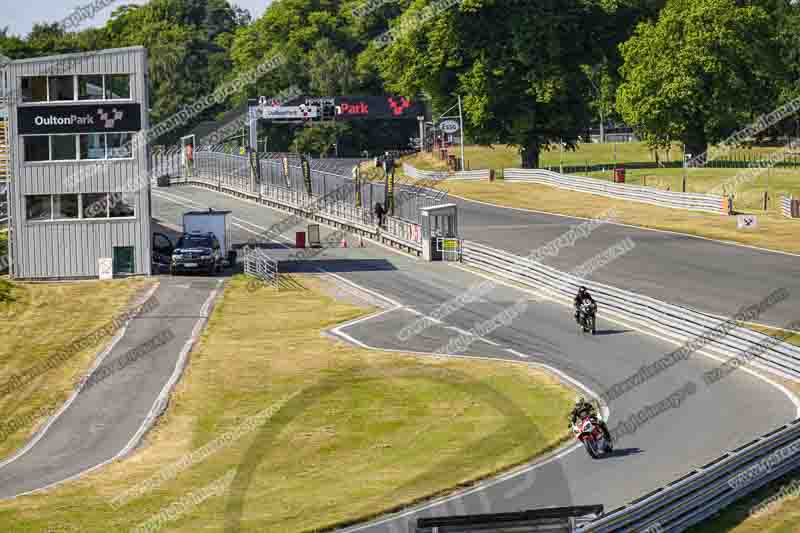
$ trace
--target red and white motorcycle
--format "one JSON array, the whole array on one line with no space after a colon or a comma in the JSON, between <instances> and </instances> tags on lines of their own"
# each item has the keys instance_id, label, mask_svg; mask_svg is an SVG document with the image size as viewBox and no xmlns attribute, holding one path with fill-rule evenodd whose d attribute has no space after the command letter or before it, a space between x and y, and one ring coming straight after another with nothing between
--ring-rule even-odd
<instances>
[{"instance_id":1,"label":"red and white motorcycle","mask_svg":"<svg viewBox=\"0 0 800 533\"><path fill-rule=\"evenodd\" d=\"M579 423L573 426L573 431L578 439L583 443L588 453L592 458L596 459L605 454L613 452L613 443L611 439L607 438L600 421L596 418L592 416L587 416Z\"/></svg>"}]
</instances>

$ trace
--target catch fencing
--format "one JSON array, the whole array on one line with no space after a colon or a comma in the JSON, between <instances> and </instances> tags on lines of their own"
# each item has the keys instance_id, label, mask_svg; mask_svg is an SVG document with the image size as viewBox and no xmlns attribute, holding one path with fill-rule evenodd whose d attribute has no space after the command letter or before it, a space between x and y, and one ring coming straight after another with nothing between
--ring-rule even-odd
<instances>
[{"instance_id":1,"label":"catch fencing","mask_svg":"<svg viewBox=\"0 0 800 533\"><path fill-rule=\"evenodd\" d=\"M312 195L307 194L303 180L301 167L289 165L288 181L282 173L282 160L278 164L278 171L272 161L262 161L262 184L258 186L252 176L250 158L214 152L196 152L191 171L186 170L182 177L173 179L171 183L197 185L256 201L274 208L290 212L311 220L320 222L358 234L418 255L422 253L421 227L418 223L395 216L385 216L384 227L378 227L375 215L368 207L356 207L353 202L355 186L355 180L312 169L312 190L319 193ZM426 202L435 202L438 198L426 198L415 195L408 196L398 193L398 206L407 209L422 205Z\"/></svg>"},{"instance_id":2,"label":"catch fencing","mask_svg":"<svg viewBox=\"0 0 800 533\"><path fill-rule=\"evenodd\" d=\"M737 499L790 471L800 467L800 418L721 456L704 466L695 469L669 484L605 514L602 518L580 527L575 531L598 533L645 531L657 527L654 531L683 531L715 514ZM722 325L720 319L697 311L566 274L532 260L476 243L464 241L463 257L466 264L570 302L578 287L586 285L595 298L602 303L603 312L647 325L679 341L701 338ZM751 362L743 363L770 370L792 380L800 380L800 348L746 328L730 323L730 330L724 335L709 339L703 348L726 358L740 356L744 352L752 355ZM760 468L758 478L743 484L733 483L742 473L757 469L769 460L769 471ZM790 445L796 452L776 465L768 458Z\"/></svg>"},{"instance_id":3,"label":"catch fencing","mask_svg":"<svg viewBox=\"0 0 800 533\"><path fill-rule=\"evenodd\" d=\"M312 196L327 198L334 194L339 202L363 209L371 212L376 203L386 204L386 191L384 183L362 181L358 187L352 177L318 168L318 166L325 168L333 164L329 162L311 161L311 180ZM195 152L192 172L195 176L217 181L218 185L222 185L252 192L257 192L257 185L252 179L251 161L249 157L206 151ZM418 186L398 181L395 185L395 208L393 216L401 220L417 224L421 223L420 209L446 203L448 199L447 191ZM265 158L259 160L261 179L261 184L297 191L306 192L306 185L300 160L295 157L288 160L288 175L285 171L283 159Z\"/></svg>"},{"instance_id":4,"label":"catch fencing","mask_svg":"<svg viewBox=\"0 0 800 533\"><path fill-rule=\"evenodd\" d=\"M663 207L728 215L732 214L732 202L728 197L708 194L665 191L646 187L617 184L602 180L590 178L564 175L545 170L504 169L504 181L537 183L560 188L614 198L640 202Z\"/></svg>"},{"instance_id":5,"label":"catch fencing","mask_svg":"<svg viewBox=\"0 0 800 533\"><path fill-rule=\"evenodd\" d=\"M782 196L780 202L780 207L782 215L789 218L800 218L800 199L795 199L791 197Z\"/></svg>"}]
</instances>

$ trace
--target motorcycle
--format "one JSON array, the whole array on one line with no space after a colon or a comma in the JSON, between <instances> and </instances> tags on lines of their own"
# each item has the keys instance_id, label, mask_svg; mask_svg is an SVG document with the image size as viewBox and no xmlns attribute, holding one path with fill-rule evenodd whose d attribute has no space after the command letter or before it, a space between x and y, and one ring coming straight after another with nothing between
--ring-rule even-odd
<instances>
[{"instance_id":1,"label":"motorcycle","mask_svg":"<svg viewBox=\"0 0 800 533\"><path fill-rule=\"evenodd\" d=\"M596 311L597 307L595 303L591 302L584 303L579 307L578 322L584 333L590 332L595 336L596 330Z\"/></svg>"},{"instance_id":2,"label":"motorcycle","mask_svg":"<svg viewBox=\"0 0 800 533\"><path fill-rule=\"evenodd\" d=\"M606 439L605 434L601 426L601 422L594 417L589 416L584 418L579 424L573 427L573 431L576 435L577 439L581 441L590 456L595 460L605 453L606 454L613 452L613 444L610 439Z\"/></svg>"}]
</instances>

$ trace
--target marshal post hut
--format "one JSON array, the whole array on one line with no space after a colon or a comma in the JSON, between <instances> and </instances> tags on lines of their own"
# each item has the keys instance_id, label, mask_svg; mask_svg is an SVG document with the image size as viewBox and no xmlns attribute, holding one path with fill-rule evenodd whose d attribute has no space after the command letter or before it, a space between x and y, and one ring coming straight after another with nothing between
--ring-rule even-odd
<instances>
[{"instance_id":1,"label":"marshal post hut","mask_svg":"<svg viewBox=\"0 0 800 533\"><path fill-rule=\"evenodd\" d=\"M10 274L17 279L74 279L98 277L102 272L116 276L151 274L151 219L149 162L146 143L133 136L148 129L147 60L145 47L128 48L12 61L0 67L5 75L6 107L7 124L11 161L9 176L10 224Z\"/></svg>"}]
</instances>

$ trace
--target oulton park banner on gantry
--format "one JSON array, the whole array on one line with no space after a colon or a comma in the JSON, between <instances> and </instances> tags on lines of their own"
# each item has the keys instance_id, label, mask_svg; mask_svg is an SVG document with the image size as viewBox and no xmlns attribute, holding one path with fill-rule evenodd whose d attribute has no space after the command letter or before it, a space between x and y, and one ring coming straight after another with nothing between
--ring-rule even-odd
<instances>
[{"instance_id":1,"label":"oulton park banner on gantry","mask_svg":"<svg viewBox=\"0 0 800 533\"><path fill-rule=\"evenodd\" d=\"M375 120L396 119L414 119L425 114L425 108L422 103L418 103L401 96L342 96L334 97L336 109L336 120L371 119Z\"/></svg>"}]
</instances>

